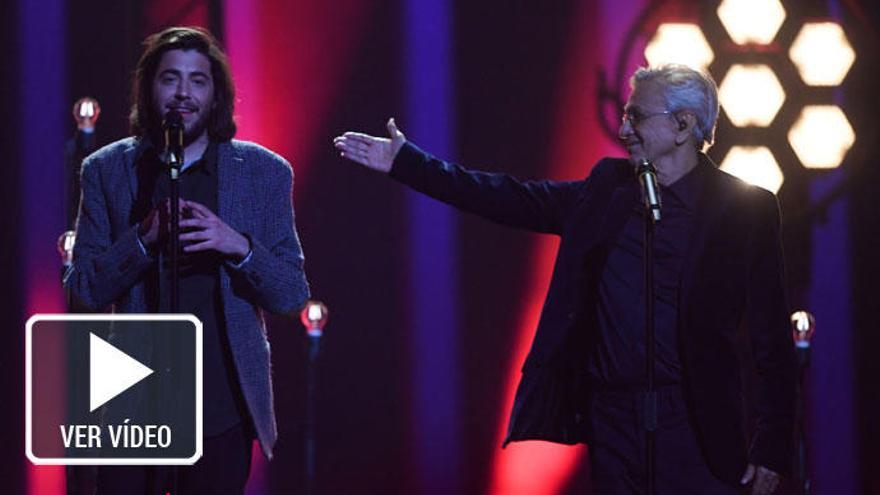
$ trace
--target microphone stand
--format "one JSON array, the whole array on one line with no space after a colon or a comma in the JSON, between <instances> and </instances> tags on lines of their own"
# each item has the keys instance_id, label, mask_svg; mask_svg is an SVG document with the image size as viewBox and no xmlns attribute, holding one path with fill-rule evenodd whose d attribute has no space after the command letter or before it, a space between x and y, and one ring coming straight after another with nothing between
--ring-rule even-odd
<instances>
[{"instance_id":1,"label":"microphone stand","mask_svg":"<svg viewBox=\"0 0 880 495\"><path fill-rule=\"evenodd\" d=\"M644 423L646 435L646 494L651 495L655 494L655 433L657 426L657 396L655 388L655 349L654 302L654 286L653 277L654 273L653 252L654 223L650 212L647 208L645 213L644 246L645 320L646 372L646 387L644 407Z\"/></svg>"},{"instance_id":2,"label":"microphone stand","mask_svg":"<svg viewBox=\"0 0 880 495\"><path fill-rule=\"evenodd\" d=\"M178 121L170 124L166 129L166 162L168 166L170 181L169 197L170 201L170 240L169 244L171 269L170 284L170 313L179 313L179 264L180 260L179 229L179 200L180 196L179 187L180 170L184 162L183 131L182 122Z\"/></svg>"},{"instance_id":3,"label":"microphone stand","mask_svg":"<svg viewBox=\"0 0 880 495\"><path fill-rule=\"evenodd\" d=\"M792 331L797 361L798 377L796 391L797 397L796 426L797 434L796 439L795 478L796 482L795 491L798 495L809 495L812 490L810 475L808 468L808 448L806 435L805 406L805 389L804 385L805 377L809 368L811 359L811 340L816 330L815 317L807 311L795 311L791 316Z\"/></svg>"},{"instance_id":4,"label":"microphone stand","mask_svg":"<svg viewBox=\"0 0 880 495\"><path fill-rule=\"evenodd\" d=\"M644 290L646 369L646 386L644 398L644 422L646 446L646 467L645 494L655 495L656 483L655 434L658 422L658 405L655 381L655 348L656 344L654 318L654 269L653 252L654 224L660 221L659 194L656 184L656 173L652 164L646 160L642 160L637 169L645 200L644 245ZM647 173L648 177L641 178ZM649 187L646 183L653 184Z\"/></svg>"},{"instance_id":5,"label":"microphone stand","mask_svg":"<svg viewBox=\"0 0 880 495\"><path fill-rule=\"evenodd\" d=\"M170 262L171 263L169 313L176 314L180 312L179 281L180 244L179 239L179 200L180 196L179 187L180 172L184 162L183 131L182 119L179 113L171 111L166 115L165 132L166 154L165 158L170 180L169 185L170 214L169 239ZM168 467L166 474L171 494L176 494L178 489L178 472L176 467Z\"/></svg>"},{"instance_id":6,"label":"microphone stand","mask_svg":"<svg viewBox=\"0 0 880 495\"><path fill-rule=\"evenodd\" d=\"M305 495L313 495L315 492L316 470L316 412L318 359L320 348L320 334L316 334L309 330L309 336L307 374L307 390L305 430L305 444L306 482Z\"/></svg>"},{"instance_id":7,"label":"microphone stand","mask_svg":"<svg viewBox=\"0 0 880 495\"><path fill-rule=\"evenodd\" d=\"M797 431L796 444L797 442L796 455L796 477L797 481L796 492L799 495L810 495L811 491L811 482L808 467L808 458L806 434L805 428L804 385L804 378L809 365L809 347L796 349L798 356L798 378L796 391L797 393L797 421L796 425Z\"/></svg>"}]
</instances>

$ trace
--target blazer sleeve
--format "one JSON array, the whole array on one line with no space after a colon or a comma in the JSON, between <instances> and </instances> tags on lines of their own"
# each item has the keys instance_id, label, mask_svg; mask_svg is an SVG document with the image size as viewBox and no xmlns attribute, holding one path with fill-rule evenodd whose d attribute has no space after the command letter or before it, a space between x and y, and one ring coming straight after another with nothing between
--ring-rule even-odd
<instances>
[{"instance_id":1,"label":"blazer sleeve","mask_svg":"<svg viewBox=\"0 0 880 495\"><path fill-rule=\"evenodd\" d=\"M252 291L257 305L270 312L280 314L288 314L301 308L310 295L308 284L304 272L304 256L295 226L295 217L292 200L293 174L291 166L279 157L282 166L272 166L273 173L268 176L266 202L267 227L260 235L244 232L251 244L251 254L242 264L236 265L230 262L225 263L226 268L234 280L245 283Z\"/></svg>"},{"instance_id":2,"label":"blazer sleeve","mask_svg":"<svg viewBox=\"0 0 880 495\"><path fill-rule=\"evenodd\" d=\"M537 181L521 181L507 174L473 171L456 164L441 160L423 151L408 141L400 150L393 164L390 176L400 182L435 199L503 225L543 233L561 234L566 217L573 210L573 206L585 182L581 181L566 182L545 180Z\"/></svg>"},{"instance_id":3,"label":"blazer sleeve","mask_svg":"<svg viewBox=\"0 0 880 495\"><path fill-rule=\"evenodd\" d=\"M751 252L747 316L758 377L756 396L757 423L750 450L750 462L786 475L790 470L793 456L796 371L795 358L789 320L789 308L785 292L779 209L774 195L761 191L755 226L751 239Z\"/></svg>"},{"instance_id":4,"label":"blazer sleeve","mask_svg":"<svg viewBox=\"0 0 880 495\"><path fill-rule=\"evenodd\" d=\"M141 275L153 262L153 258L144 251L137 237L137 226L132 226L125 230L116 238L112 238L109 210L113 200L106 193L102 183L101 173L102 167L113 163L98 159L93 156L84 162L81 175L81 200L77 221L73 263L66 273L64 279L65 286L71 290L78 302L95 311L102 310L114 302L133 286ZM112 188L106 190L119 191L124 189Z\"/></svg>"}]
</instances>

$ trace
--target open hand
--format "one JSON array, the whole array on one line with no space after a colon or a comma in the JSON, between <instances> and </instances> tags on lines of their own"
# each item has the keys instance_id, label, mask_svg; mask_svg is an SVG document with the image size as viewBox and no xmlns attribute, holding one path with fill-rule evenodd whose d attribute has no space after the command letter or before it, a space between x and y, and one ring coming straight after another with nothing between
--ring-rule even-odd
<instances>
[{"instance_id":1,"label":"open hand","mask_svg":"<svg viewBox=\"0 0 880 495\"><path fill-rule=\"evenodd\" d=\"M179 235L180 242L192 242L183 247L183 252L190 253L208 250L214 250L222 254L233 257L238 260L245 258L250 250L250 244L247 238L229 226L208 208L202 204L192 201L184 201L184 207L191 213L192 217L180 221L180 228L195 229Z\"/></svg>"},{"instance_id":2,"label":"open hand","mask_svg":"<svg viewBox=\"0 0 880 495\"><path fill-rule=\"evenodd\" d=\"M165 201L151 209L145 218L138 225L137 233L143 245L148 248L152 248L166 239L169 233L170 225L170 199L166 198ZM178 204L178 219L184 207L184 201L181 199Z\"/></svg>"},{"instance_id":3,"label":"open hand","mask_svg":"<svg viewBox=\"0 0 880 495\"><path fill-rule=\"evenodd\" d=\"M340 136L334 138L334 145L340 152L341 156L366 166L371 169L386 173L390 171L395 157L406 140L404 134L398 130L392 117L387 124L388 133L390 138L382 138L355 132L347 132Z\"/></svg>"}]
</instances>

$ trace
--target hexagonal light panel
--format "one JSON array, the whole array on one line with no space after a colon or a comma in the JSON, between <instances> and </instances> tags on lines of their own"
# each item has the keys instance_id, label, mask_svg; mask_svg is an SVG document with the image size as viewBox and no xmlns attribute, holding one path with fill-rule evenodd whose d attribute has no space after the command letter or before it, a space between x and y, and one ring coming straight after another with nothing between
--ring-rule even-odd
<instances>
[{"instance_id":1,"label":"hexagonal light panel","mask_svg":"<svg viewBox=\"0 0 880 495\"><path fill-rule=\"evenodd\" d=\"M766 189L776 194L784 181L782 172L772 152L767 147L733 146L721 163L720 169L737 177L749 183Z\"/></svg>"},{"instance_id":2,"label":"hexagonal light panel","mask_svg":"<svg viewBox=\"0 0 880 495\"><path fill-rule=\"evenodd\" d=\"M717 10L718 16L733 41L741 45L752 43L759 44L768 44L773 41L786 16L785 11L779 0L723 0Z\"/></svg>"},{"instance_id":3,"label":"hexagonal light panel","mask_svg":"<svg viewBox=\"0 0 880 495\"><path fill-rule=\"evenodd\" d=\"M686 65L693 68L705 71L714 58L714 54L701 30L696 24L680 23L666 23L660 25L652 38L648 43L645 50L645 56L651 66L669 63L677 63Z\"/></svg>"},{"instance_id":4,"label":"hexagonal light panel","mask_svg":"<svg viewBox=\"0 0 880 495\"><path fill-rule=\"evenodd\" d=\"M734 125L739 127L754 126L767 127L772 122L785 99L785 93L779 81L772 70L767 65L742 65L738 64L732 66L726 75L719 88L719 100L726 113Z\"/></svg>"},{"instance_id":5,"label":"hexagonal light panel","mask_svg":"<svg viewBox=\"0 0 880 495\"><path fill-rule=\"evenodd\" d=\"M852 127L842 110L834 105L816 105L804 107L798 119L788 133L788 139L799 159L806 168L817 169L827 169L834 168L840 165L846 153L855 141L855 134Z\"/></svg>"},{"instance_id":6,"label":"hexagonal light panel","mask_svg":"<svg viewBox=\"0 0 880 495\"><path fill-rule=\"evenodd\" d=\"M855 60L855 52L849 43L841 26L833 22L817 22L815 23L805 23L795 39L789 52L790 57L797 67L800 74L806 84L816 86L832 86L839 85L844 79Z\"/></svg>"}]
</instances>

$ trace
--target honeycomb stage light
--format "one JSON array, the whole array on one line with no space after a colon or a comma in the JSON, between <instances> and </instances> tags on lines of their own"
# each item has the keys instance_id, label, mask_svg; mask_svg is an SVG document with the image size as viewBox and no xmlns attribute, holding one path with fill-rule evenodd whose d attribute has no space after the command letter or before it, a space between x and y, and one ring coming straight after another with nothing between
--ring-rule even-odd
<instances>
[{"instance_id":1,"label":"honeycomb stage light","mask_svg":"<svg viewBox=\"0 0 880 495\"><path fill-rule=\"evenodd\" d=\"M836 86L842 83L855 60L855 53L848 41L842 27L838 24L831 22L805 23L794 41L789 52L789 56L796 66L802 79L806 84L814 86Z\"/></svg>"},{"instance_id":2,"label":"honeycomb stage light","mask_svg":"<svg viewBox=\"0 0 880 495\"><path fill-rule=\"evenodd\" d=\"M696 24L682 23L666 23L659 26L655 34L648 43L645 50L645 57L651 66L672 63L683 64L693 68L705 71L714 59L714 54L700 28Z\"/></svg>"},{"instance_id":3,"label":"honeycomb stage light","mask_svg":"<svg viewBox=\"0 0 880 495\"><path fill-rule=\"evenodd\" d=\"M719 100L726 114L734 125L740 127L753 126L766 127L770 125L784 102L786 96L782 86L771 68L765 65L746 65L738 64L732 66L724 78L719 88Z\"/></svg>"},{"instance_id":4,"label":"honeycomb stage light","mask_svg":"<svg viewBox=\"0 0 880 495\"><path fill-rule=\"evenodd\" d=\"M727 154L720 165L720 169L737 177L749 183L764 188L776 194L784 181L783 174L773 154L769 148L762 146L733 146Z\"/></svg>"},{"instance_id":5,"label":"honeycomb stage light","mask_svg":"<svg viewBox=\"0 0 880 495\"><path fill-rule=\"evenodd\" d=\"M739 45L752 44L768 44L773 41L787 14L779 0L723 0L717 10L717 14L723 25L733 41Z\"/></svg>"},{"instance_id":6,"label":"honeycomb stage light","mask_svg":"<svg viewBox=\"0 0 880 495\"><path fill-rule=\"evenodd\" d=\"M788 133L788 138L791 145L799 159L806 168L815 169L829 169L838 167L846 154L855 141L855 133L846 116L840 108L834 105L813 105L804 107L798 119Z\"/></svg>"}]
</instances>

